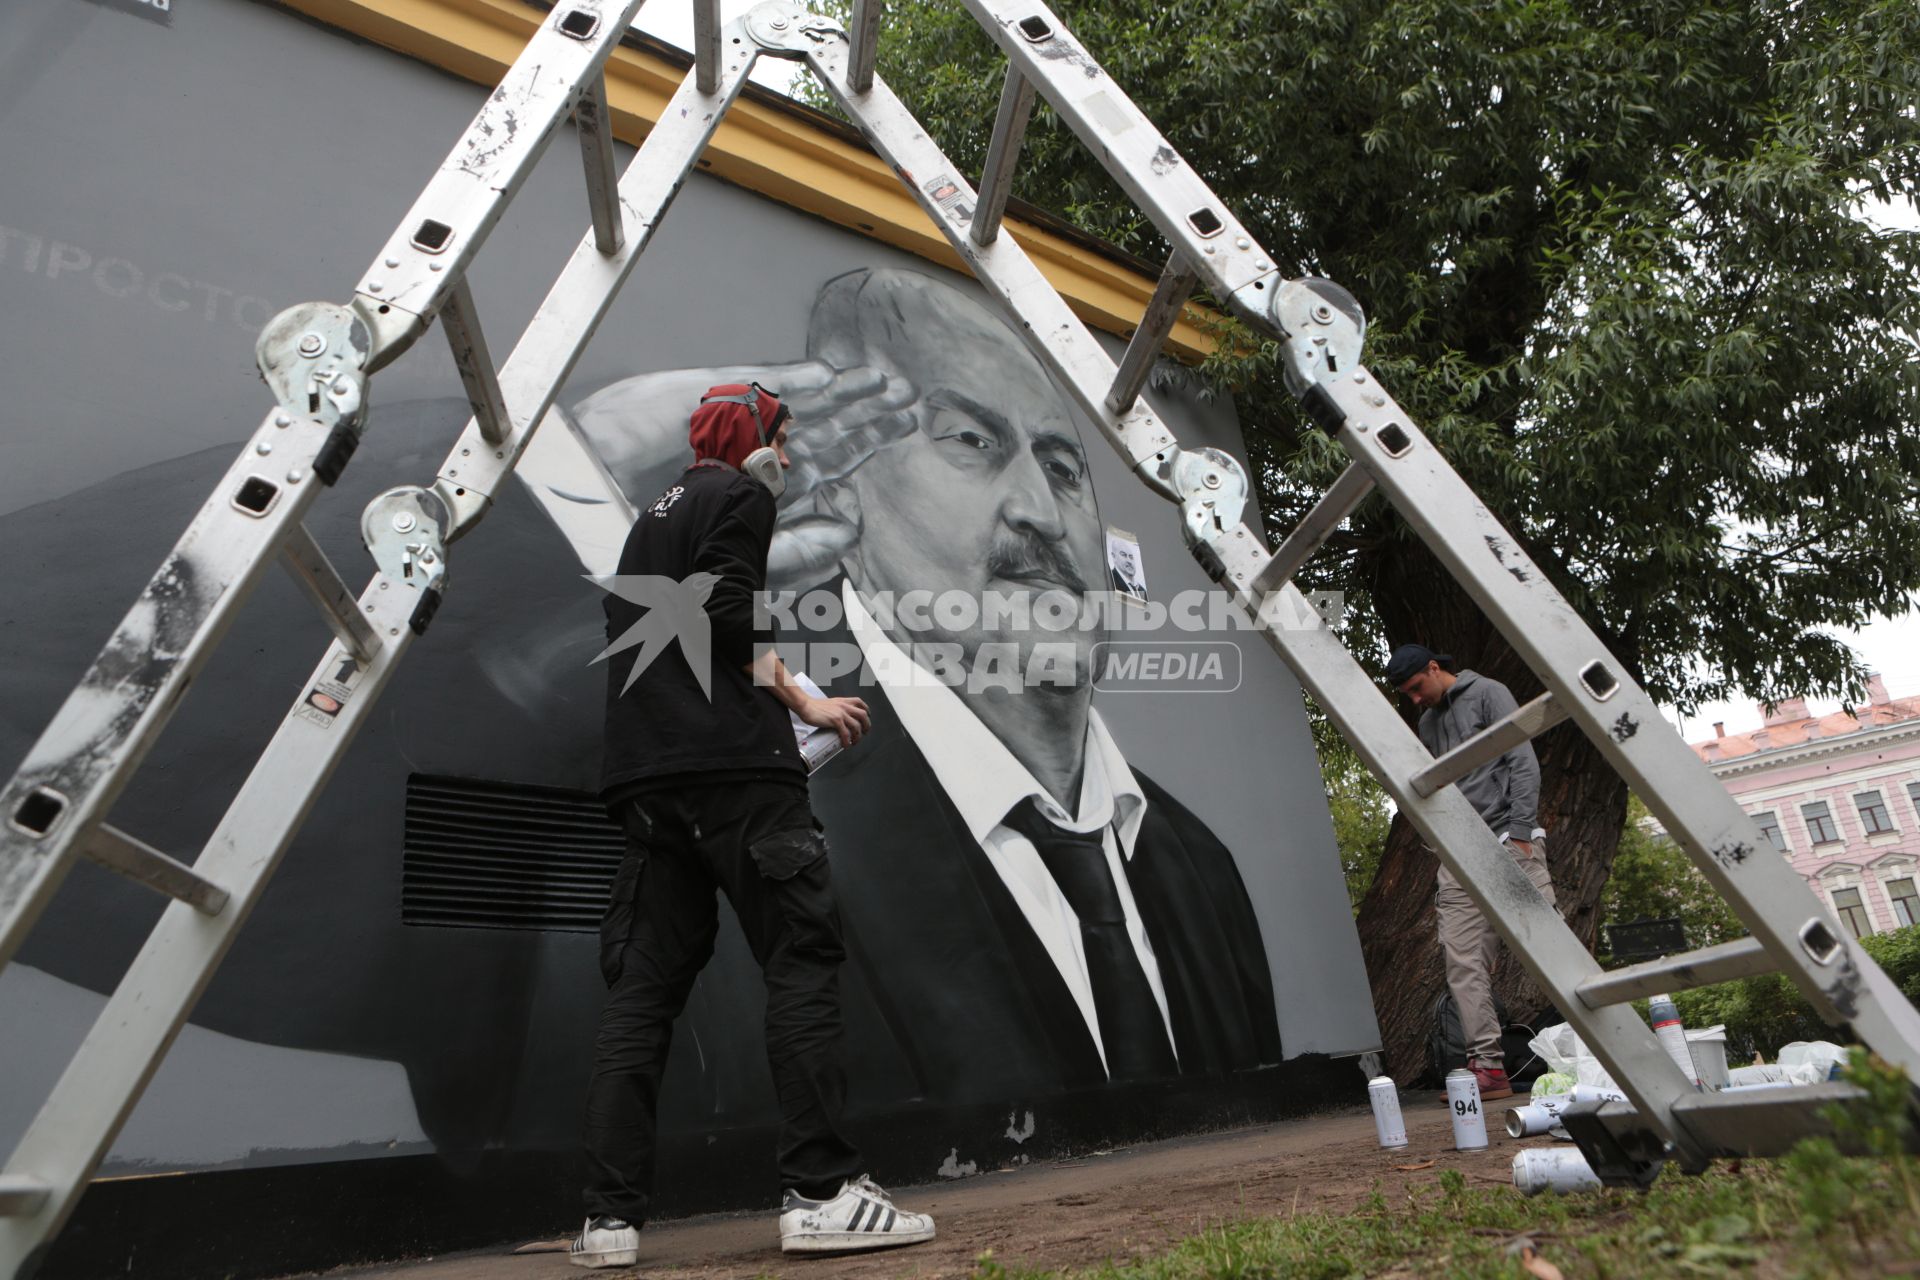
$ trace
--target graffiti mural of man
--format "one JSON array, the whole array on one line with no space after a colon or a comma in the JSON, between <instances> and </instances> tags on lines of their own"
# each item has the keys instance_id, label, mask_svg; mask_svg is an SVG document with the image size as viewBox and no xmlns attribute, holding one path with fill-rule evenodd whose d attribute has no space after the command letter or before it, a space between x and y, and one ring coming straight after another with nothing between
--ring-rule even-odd
<instances>
[{"instance_id":1,"label":"graffiti mural of man","mask_svg":"<svg viewBox=\"0 0 1920 1280\"><path fill-rule=\"evenodd\" d=\"M874 716L868 745L815 778L816 805L834 833L850 956L864 981L849 984L849 1035L868 1073L891 1077L900 1093L944 1101L1001 1098L1279 1062L1280 1046L1272 983L1256 917L1232 856L1200 819L1129 763L1093 705L1092 650L1103 633L1076 612L1106 584L1105 545L1085 453L1066 402L1011 329L970 297L922 273L861 269L823 284L810 317L807 362L749 371L795 405L794 465L770 565L770 584L826 594L841 605L833 630L801 639L849 642L864 670L838 671L829 691L867 697ZM612 385L575 408L578 427L631 497L664 462L644 421L678 381L749 376L732 367L646 375ZM930 653L966 672L1013 672L1011 679L960 679L927 670ZM915 591L960 605L920 610L894 608Z\"/></svg>"}]
</instances>

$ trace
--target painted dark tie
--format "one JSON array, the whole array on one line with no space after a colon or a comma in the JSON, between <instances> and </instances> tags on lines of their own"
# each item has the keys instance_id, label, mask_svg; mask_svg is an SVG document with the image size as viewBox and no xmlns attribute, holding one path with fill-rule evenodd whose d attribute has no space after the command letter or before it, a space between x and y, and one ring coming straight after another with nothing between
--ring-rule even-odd
<instances>
[{"instance_id":1,"label":"painted dark tie","mask_svg":"<svg viewBox=\"0 0 1920 1280\"><path fill-rule=\"evenodd\" d=\"M1101 1039L1111 1080L1154 1078L1176 1074L1177 1066L1164 1021L1126 927L1124 911L1104 849L1102 831L1079 833L1061 829L1041 814L1032 796L1007 813L1005 825L1031 841L1079 920Z\"/></svg>"}]
</instances>

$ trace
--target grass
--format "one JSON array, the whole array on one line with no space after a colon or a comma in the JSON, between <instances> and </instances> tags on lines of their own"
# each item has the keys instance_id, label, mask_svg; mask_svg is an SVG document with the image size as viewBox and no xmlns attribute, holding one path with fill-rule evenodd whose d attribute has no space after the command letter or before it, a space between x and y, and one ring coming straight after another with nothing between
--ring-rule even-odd
<instances>
[{"instance_id":1,"label":"grass","mask_svg":"<svg viewBox=\"0 0 1920 1280\"><path fill-rule=\"evenodd\" d=\"M1192 1236L1161 1255L1066 1272L1035 1272L1006 1268L986 1254L976 1262L975 1280L1326 1280L1352 1276L1471 1280L1522 1277L1610 1280L1671 1277L1679 1280L1728 1275L1835 1277L1920 1273L1920 1161L1904 1153L1909 1087L1902 1075L1857 1053L1849 1077L1869 1091L1867 1119L1834 1117L1837 1137L1875 1155L1849 1158L1829 1139L1808 1140L1780 1160L1723 1165L1695 1179L1667 1171L1646 1194L1617 1190L1526 1198L1510 1188L1473 1188L1453 1169L1390 1200L1376 1189L1357 1210L1344 1214L1314 1212L1228 1223ZM1527 1263L1521 1251L1530 1245L1539 1256Z\"/></svg>"}]
</instances>

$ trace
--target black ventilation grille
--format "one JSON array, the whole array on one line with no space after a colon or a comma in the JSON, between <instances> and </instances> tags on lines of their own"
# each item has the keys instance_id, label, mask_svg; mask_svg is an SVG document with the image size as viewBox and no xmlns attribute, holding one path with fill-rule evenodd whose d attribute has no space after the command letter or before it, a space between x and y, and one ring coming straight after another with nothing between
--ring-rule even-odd
<instances>
[{"instance_id":1,"label":"black ventilation grille","mask_svg":"<svg viewBox=\"0 0 1920 1280\"><path fill-rule=\"evenodd\" d=\"M407 785L401 919L407 925L596 932L607 902L609 887L625 849L624 838L594 795L562 789L462 778L412 775Z\"/></svg>"}]
</instances>

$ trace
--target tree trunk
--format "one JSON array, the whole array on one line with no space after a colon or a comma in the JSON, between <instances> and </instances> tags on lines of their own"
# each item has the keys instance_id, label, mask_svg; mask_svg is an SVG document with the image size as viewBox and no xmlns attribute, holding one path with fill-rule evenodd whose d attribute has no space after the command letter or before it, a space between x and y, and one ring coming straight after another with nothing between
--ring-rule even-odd
<instances>
[{"instance_id":1,"label":"tree trunk","mask_svg":"<svg viewBox=\"0 0 1920 1280\"><path fill-rule=\"evenodd\" d=\"M1427 1045L1434 1001L1445 988L1433 904L1438 858L1427 851L1405 816L1395 816L1377 875L1360 907L1358 925L1383 1041L1386 1072L1405 1085L1428 1070ZM1572 724L1566 722L1533 741L1542 769L1540 825L1546 829L1549 862L1560 909L1581 941L1591 950L1595 937L1600 903L1626 814L1627 788L1589 740ZM1465 592L1418 547L1402 546L1375 597L1392 644L1416 641L1455 658L1457 666L1503 682L1523 704L1544 688L1479 612ZM1495 990L1512 1019L1532 1025L1548 1003L1518 963L1504 951L1495 971Z\"/></svg>"}]
</instances>

